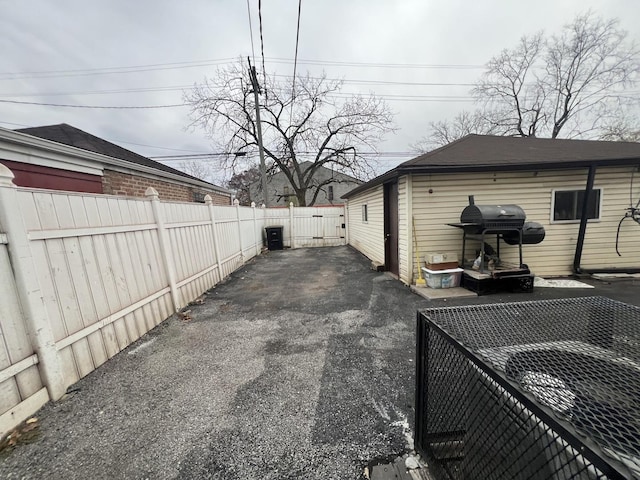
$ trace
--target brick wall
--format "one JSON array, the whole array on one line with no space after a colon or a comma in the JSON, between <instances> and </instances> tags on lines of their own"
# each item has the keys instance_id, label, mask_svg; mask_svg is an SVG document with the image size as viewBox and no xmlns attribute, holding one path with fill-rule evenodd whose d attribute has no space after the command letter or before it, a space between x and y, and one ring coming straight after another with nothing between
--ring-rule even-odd
<instances>
[{"instance_id":1,"label":"brick wall","mask_svg":"<svg viewBox=\"0 0 640 480\"><path fill-rule=\"evenodd\" d=\"M213 203L217 205L231 205L231 200L230 196L225 195L198 187L185 185L108 170L105 169L102 179L103 194L122 195L137 197L144 197L147 187L153 187L158 191L160 199L164 200L190 202L199 201L208 193L213 199Z\"/></svg>"}]
</instances>

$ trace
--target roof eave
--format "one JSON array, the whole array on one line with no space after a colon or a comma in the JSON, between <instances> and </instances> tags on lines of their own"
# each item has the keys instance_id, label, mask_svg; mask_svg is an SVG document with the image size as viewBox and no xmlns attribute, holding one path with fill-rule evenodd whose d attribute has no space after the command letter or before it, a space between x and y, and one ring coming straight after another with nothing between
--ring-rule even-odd
<instances>
[{"instance_id":1,"label":"roof eave","mask_svg":"<svg viewBox=\"0 0 640 480\"><path fill-rule=\"evenodd\" d=\"M347 199L362 192L379 185L399 177L400 175L399 170L400 169L396 168L375 178L368 182L362 184L350 191L346 193L339 198L343 199Z\"/></svg>"},{"instance_id":2,"label":"roof eave","mask_svg":"<svg viewBox=\"0 0 640 480\"><path fill-rule=\"evenodd\" d=\"M232 195L231 191L213 184L199 180L192 180L186 177L132 162L56 142L20 132L18 132L0 127L0 139L11 143L23 145L43 150L51 151L59 154L66 155L76 159L93 162L97 162L107 168L111 165L138 172L150 174L208 189L226 195Z\"/></svg>"},{"instance_id":3,"label":"roof eave","mask_svg":"<svg viewBox=\"0 0 640 480\"><path fill-rule=\"evenodd\" d=\"M640 157L630 157L628 158L589 160L571 161L569 162L565 161L538 163L498 164L455 165L457 166L445 165L413 166L399 167L396 169L402 174L429 173L447 173L470 172L497 171L529 171L552 170L567 170L584 168L592 166L619 166L638 165L640 162Z\"/></svg>"}]
</instances>

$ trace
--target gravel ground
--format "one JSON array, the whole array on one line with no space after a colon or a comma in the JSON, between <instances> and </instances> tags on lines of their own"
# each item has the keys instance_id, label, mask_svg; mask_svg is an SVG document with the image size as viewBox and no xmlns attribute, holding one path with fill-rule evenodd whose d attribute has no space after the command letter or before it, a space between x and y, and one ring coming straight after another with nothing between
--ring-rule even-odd
<instances>
[{"instance_id":1,"label":"gravel ground","mask_svg":"<svg viewBox=\"0 0 640 480\"><path fill-rule=\"evenodd\" d=\"M31 479L130 479L359 479L367 465L391 460L409 450L412 441L416 310L427 307L593 295L603 295L638 305L638 280L602 282L590 281L596 289L536 289L532 294L505 294L468 299L427 301L388 275L369 270L369 260L348 247L272 251L254 260L209 293L203 305L193 306L189 322L173 317L72 387L67 399L45 406L37 415L40 425L36 439L0 454L0 478Z\"/></svg>"},{"instance_id":2,"label":"gravel ground","mask_svg":"<svg viewBox=\"0 0 640 480\"><path fill-rule=\"evenodd\" d=\"M273 251L256 259L209 292L204 304L192 307L192 321L171 318L72 387L73 392L64 400L46 406L37 414L40 425L37 439L10 452L0 452L0 478L99 479L105 478L246 479L338 479L361 478L366 464L402 454L409 447L413 417L415 312L429 303L389 276L369 270L369 261L349 247Z\"/></svg>"}]
</instances>

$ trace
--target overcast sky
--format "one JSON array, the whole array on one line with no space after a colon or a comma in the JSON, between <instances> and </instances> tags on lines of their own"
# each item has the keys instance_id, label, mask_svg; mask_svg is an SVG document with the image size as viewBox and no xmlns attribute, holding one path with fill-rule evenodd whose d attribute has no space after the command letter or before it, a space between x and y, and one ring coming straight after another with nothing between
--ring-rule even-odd
<instances>
[{"instance_id":1,"label":"overcast sky","mask_svg":"<svg viewBox=\"0 0 640 480\"><path fill-rule=\"evenodd\" d=\"M0 126L7 128L67 123L147 156L210 152L212 147L202 131L188 131L188 109L184 106L154 109L109 109L73 108L4 103L10 101L97 106L145 106L182 104L182 90L215 73L216 66L252 55L246 0L89 0L0 0ZM379 148L389 154L374 160L379 174L410 158L410 145L425 135L429 122L451 118L462 108L471 108L468 84L473 83L482 71L482 65L503 48L514 46L521 36L543 30L554 33L580 13L590 9L607 18L618 18L633 40L640 43L640 0L539 0L532 2L505 0L302 0L298 72L317 74L324 70L330 78L345 78L344 92L376 93L387 100L396 114L397 133L389 136ZM262 0L262 20L266 71L283 75L292 75L298 0ZM258 0L249 0L256 58L260 62ZM446 83L442 86L386 84L376 82Z\"/></svg>"}]
</instances>

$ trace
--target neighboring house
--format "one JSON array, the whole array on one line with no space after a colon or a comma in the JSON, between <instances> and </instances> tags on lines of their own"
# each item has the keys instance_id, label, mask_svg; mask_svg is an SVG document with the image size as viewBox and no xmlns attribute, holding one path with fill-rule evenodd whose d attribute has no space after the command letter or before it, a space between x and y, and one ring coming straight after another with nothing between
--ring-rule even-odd
<instances>
[{"instance_id":1,"label":"neighboring house","mask_svg":"<svg viewBox=\"0 0 640 480\"><path fill-rule=\"evenodd\" d=\"M307 206L313 202L313 206L341 205L345 202L340 198L362 182L358 179L323 166L319 166L313 176L313 182L306 194L306 200ZM279 172L267 178L267 186L269 206L288 206L291 201L297 207L298 203L295 192L284 172ZM251 184L249 190L252 202L260 203L263 199L261 183L259 179ZM303 175L315 164L311 162L304 162L299 165ZM318 189L319 191L314 202L314 197Z\"/></svg>"},{"instance_id":2,"label":"neighboring house","mask_svg":"<svg viewBox=\"0 0 640 480\"><path fill-rule=\"evenodd\" d=\"M55 125L14 130L0 128L0 162L6 165L15 175L14 183L19 186L83 192L143 197L148 186L154 187L159 193L161 199L190 202L203 202L206 194L211 195L215 204L228 205L232 202L230 191L140 155L66 124Z\"/></svg>"},{"instance_id":3,"label":"neighboring house","mask_svg":"<svg viewBox=\"0 0 640 480\"><path fill-rule=\"evenodd\" d=\"M592 273L596 270L640 271L640 225L633 221L623 221L619 235L620 257L616 252L616 234L618 225L630 206L635 206L640 198L640 143L505 137L470 135L443 147L415 158L347 193L348 242L372 260L398 276L405 283L412 283L417 276L416 253L462 252L462 231L446 224L459 222L461 212L468 203L468 195L474 195L476 205L518 204L523 208L528 220L542 224L547 236L541 244L523 246L524 261L535 274L546 276L564 276L579 272ZM589 221L584 225L583 248L579 247L582 201L591 174L593 187L590 191ZM501 258L516 260L518 248L502 244ZM414 240L413 223L418 244Z\"/></svg>"}]
</instances>

